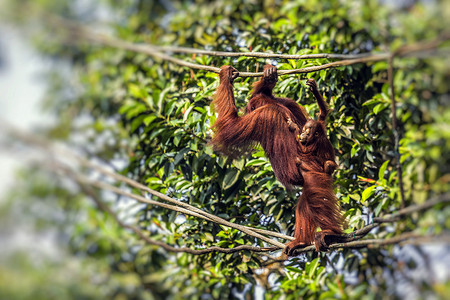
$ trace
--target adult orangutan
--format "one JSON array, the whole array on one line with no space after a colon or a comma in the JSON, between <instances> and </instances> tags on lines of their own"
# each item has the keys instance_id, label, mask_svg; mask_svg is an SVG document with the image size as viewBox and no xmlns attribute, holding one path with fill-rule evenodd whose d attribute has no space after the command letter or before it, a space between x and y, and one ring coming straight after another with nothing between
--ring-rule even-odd
<instances>
[{"instance_id":1,"label":"adult orangutan","mask_svg":"<svg viewBox=\"0 0 450 300\"><path fill-rule=\"evenodd\" d=\"M213 105L219 116L214 125L215 135L212 140L214 149L233 157L252 147L256 143L260 143L270 161L277 179L288 188L303 184L303 179L296 163L298 142L294 131L287 126L287 122L291 120L301 128L307 121L304 110L293 100L286 98L276 98L271 94L277 80L276 68L267 64L264 68L264 76L255 84L253 93L246 108L246 114L239 118L233 92L233 81L238 75L237 70L230 66L223 66L219 74L220 82Z\"/></svg>"},{"instance_id":2,"label":"adult orangutan","mask_svg":"<svg viewBox=\"0 0 450 300\"><path fill-rule=\"evenodd\" d=\"M336 167L334 150L326 135L325 121L328 111L314 80L310 79L307 83L317 100L320 110L319 121L314 121L308 116L303 108L292 99L274 97L272 91L277 81L277 70L274 66L266 65L263 72L264 76L255 84L253 93L246 108L246 115L239 116L235 103L233 91L233 81L238 75L237 70L230 66L222 66L219 74L220 82L213 104L218 113L218 117L214 125L215 135L212 140L214 149L233 157L252 147L256 142L261 145L273 168L276 178L289 189L297 185L303 185L303 191L298 203L296 211L295 240L288 244L285 251L289 256L295 254L295 249L309 245L314 241L318 250L326 247L325 237L330 234L341 234L342 219L332 187L332 173ZM315 234L318 227L322 229L321 233Z\"/></svg>"}]
</instances>

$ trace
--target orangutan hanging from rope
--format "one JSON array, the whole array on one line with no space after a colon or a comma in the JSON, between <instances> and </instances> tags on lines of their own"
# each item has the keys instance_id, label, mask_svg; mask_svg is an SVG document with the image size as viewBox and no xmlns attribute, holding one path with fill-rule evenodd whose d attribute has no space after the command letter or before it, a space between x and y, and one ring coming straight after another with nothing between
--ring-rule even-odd
<instances>
[{"instance_id":1,"label":"orangutan hanging from rope","mask_svg":"<svg viewBox=\"0 0 450 300\"><path fill-rule=\"evenodd\" d=\"M262 79L255 83L253 92L243 116L239 116L234 97L233 88L233 81L239 74L237 70L230 66L222 66L219 75L221 81L212 104L219 115L213 127L215 134L212 141L215 150L234 158L259 143L262 147L272 166L276 177L286 188L291 189L295 186L303 186L302 193L298 200L295 213L296 217L294 240L286 245L285 253L289 255L295 255L295 250L309 245L314 242L317 251L326 249L329 243L329 237L335 237L342 234L343 218L341 214L337 199L333 191L333 183L332 174L336 168L334 149L326 134L326 119L328 110L313 78L306 82L316 99L320 110L318 121L312 119L301 106L291 99L276 97L271 93L277 81L277 68L271 65L265 65ZM318 227L321 231L317 232Z\"/></svg>"}]
</instances>

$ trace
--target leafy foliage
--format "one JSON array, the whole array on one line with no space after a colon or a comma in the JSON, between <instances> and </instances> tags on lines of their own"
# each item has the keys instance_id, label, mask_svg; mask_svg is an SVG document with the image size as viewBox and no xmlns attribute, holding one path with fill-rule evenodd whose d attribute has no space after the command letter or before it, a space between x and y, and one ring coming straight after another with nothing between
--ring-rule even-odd
<instances>
[{"instance_id":1,"label":"leafy foliage","mask_svg":"<svg viewBox=\"0 0 450 300\"><path fill-rule=\"evenodd\" d=\"M293 230L296 193L288 193L275 179L271 167L262 150L258 148L248 156L231 160L214 153L208 143L215 116L210 104L218 83L217 75L203 71L195 71L140 54L90 45L78 46L55 43L54 36L47 33L35 41L39 49L59 60L71 60L72 73L61 82L55 79L45 106L59 116L59 123L48 131L53 138L62 139L91 156L114 165L123 174L136 179L154 189L236 223L290 234ZM415 4L408 8L381 6L378 1L365 1L361 4L350 1L264 1L189 1L173 3L173 7L165 7L161 2L129 1L106 1L81 10L70 1L36 1L38 7L85 23L97 19L93 11L108 10L111 16L107 23L116 36L128 41L238 52L251 51L298 54L323 53L360 53L383 50L437 35L444 30L445 7ZM175 298L210 299L255 295L264 290L265 298L375 298L387 295L406 296L405 292L396 288L398 281L406 280L422 295L442 292L423 275L418 282L401 274L414 272L412 254L405 259L398 254L403 248L344 250L329 254L309 254L272 269L263 269L261 256L250 252L197 256L169 253L131 237L111 219L92 208L73 208L59 202L69 216L84 211L84 222L79 222L71 230L70 251L83 254L86 260L100 258L99 268L107 267L112 276L130 275L135 288L130 291L126 280L109 285L105 295L161 298L170 293ZM298 100L311 115L319 111L304 82L306 78L314 77L332 110L329 119L329 136L336 150L340 168L336 173L336 190L348 223L348 232L366 225L373 217L399 209L400 203L386 61L369 65L362 64L325 70L307 75L281 76L274 92ZM420 203L432 196L449 190L450 162L450 113L448 109L448 69L441 62L449 59L431 56L424 59L404 58L395 61L396 72L394 80L401 139L400 150L408 204ZM192 217L185 217L158 207L120 205L125 199L112 200L103 195L110 205L130 218L154 238L175 246L197 248L216 246L230 247L265 244L238 231ZM276 64L279 69L289 70L327 63L328 59L302 60L267 60L259 58L230 58L177 54L176 56L199 64L218 66L231 64L240 71L257 71L266 63ZM370 234L369 238L386 238L405 231L417 230L431 235L448 229L448 209L436 209L421 217L403 221ZM244 107L254 79L236 79L235 90L238 107ZM422 247L404 247L411 253L423 253ZM41 198L52 197L49 190Z\"/></svg>"}]
</instances>

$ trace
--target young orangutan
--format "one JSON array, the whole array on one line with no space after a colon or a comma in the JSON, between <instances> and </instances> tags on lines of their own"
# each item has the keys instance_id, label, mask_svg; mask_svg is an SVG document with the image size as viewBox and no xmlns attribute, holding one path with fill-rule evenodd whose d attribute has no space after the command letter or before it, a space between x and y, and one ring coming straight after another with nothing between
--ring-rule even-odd
<instances>
[{"instance_id":1,"label":"young orangutan","mask_svg":"<svg viewBox=\"0 0 450 300\"><path fill-rule=\"evenodd\" d=\"M307 83L317 100L320 109L319 120L309 119L303 127L302 132L299 137L299 166L304 180L302 193L298 201L296 209L295 239L286 246L285 253L291 256L295 254L295 250L309 245L313 240L317 251L327 249L329 242L334 241L339 241L339 237L342 233L343 219L338 202L333 190L333 181L332 174L336 168L334 149L326 135L326 118L328 111L322 97L318 91L316 82L312 79L308 79ZM321 232L316 232L317 228L321 228Z\"/></svg>"}]
</instances>

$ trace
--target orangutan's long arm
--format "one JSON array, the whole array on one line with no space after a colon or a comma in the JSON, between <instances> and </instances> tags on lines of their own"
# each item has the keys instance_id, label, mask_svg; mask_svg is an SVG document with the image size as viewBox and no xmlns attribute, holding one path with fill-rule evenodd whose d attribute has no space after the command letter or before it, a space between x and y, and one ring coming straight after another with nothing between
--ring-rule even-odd
<instances>
[{"instance_id":1,"label":"orangutan's long arm","mask_svg":"<svg viewBox=\"0 0 450 300\"><path fill-rule=\"evenodd\" d=\"M310 78L312 79L308 79L306 84L310 87L310 91L312 92L316 99L320 110L319 119L319 121L325 122L327 116L329 111L327 106L323 98L318 89L317 84L314 79Z\"/></svg>"}]
</instances>

